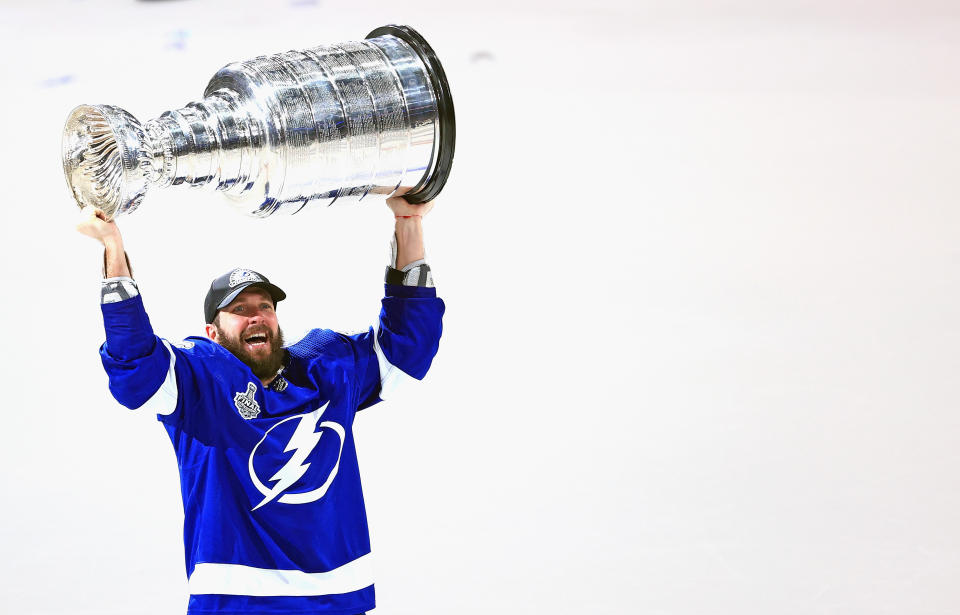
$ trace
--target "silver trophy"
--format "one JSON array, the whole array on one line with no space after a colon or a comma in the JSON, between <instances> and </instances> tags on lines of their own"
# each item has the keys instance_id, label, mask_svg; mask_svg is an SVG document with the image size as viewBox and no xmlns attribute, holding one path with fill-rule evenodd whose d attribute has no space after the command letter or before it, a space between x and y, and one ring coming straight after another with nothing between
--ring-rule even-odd
<instances>
[{"instance_id":1,"label":"silver trophy","mask_svg":"<svg viewBox=\"0 0 960 615\"><path fill-rule=\"evenodd\" d=\"M455 115L449 88L442 66L427 42L411 27L390 25L373 30L364 40L277 54L229 64L216 73L207 86L202 99L143 123L121 108L108 105L80 105L71 112L64 127L62 154L65 177L78 205L99 207L110 218L136 210L150 185L162 187L180 184L211 187L224 193L238 209L253 216L266 217L278 212L295 213L307 206L357 201L371 194L389 195L400 185L413 186L404 197L413 204L432 200L441 190L449 174L455 146Z\"/></svg>"}]
</instances>

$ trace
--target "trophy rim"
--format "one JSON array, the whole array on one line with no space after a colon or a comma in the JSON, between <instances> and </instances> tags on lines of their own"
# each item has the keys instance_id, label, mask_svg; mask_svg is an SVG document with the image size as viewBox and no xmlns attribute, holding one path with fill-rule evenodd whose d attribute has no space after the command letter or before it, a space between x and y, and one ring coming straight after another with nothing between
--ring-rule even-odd
<instances>
[{"instance_id":1,"label":"trophy rim","mask_svg":"<svg viewBox=\"0 0 960 615\"><path fill-rule=\"evenodd\" d=\"M454 106L448 80L437 55L430 45L415 29L406 25L389 24L375 29L364 38L369 39L387 35L392 35L402 40L414 50L427 67L427 73L437 97L437 108L440 127L440 138L431 165L433 172L428 177L424 178L407 193L403 195L409 203L418 204L433 200L440 193L450 175L455 149L456 134Z\"/></svg>"}]
</instances>

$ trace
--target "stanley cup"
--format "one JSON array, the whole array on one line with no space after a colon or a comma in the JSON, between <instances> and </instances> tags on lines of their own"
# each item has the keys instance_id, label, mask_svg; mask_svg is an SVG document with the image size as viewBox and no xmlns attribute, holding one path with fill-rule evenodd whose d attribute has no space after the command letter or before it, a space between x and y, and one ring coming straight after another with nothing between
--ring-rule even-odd
<instances>
[{"instance_id":1,"label":"stanley cup","mask_svg":"<svg viewBox=\"0 0 960 615\"><path fill-rule=\"evenodd\" d=\"M430 45L408 26L385 26L372 31L365 40L277 54L229 64L216 73L205 89L204 98L143 123L121 108L108 105L80 105L71 112L64 129L62 155L65 176L78 205L99 207L110 218L136 210L151 185L162 187L180 184L211 187L224 193L238 210L263 218L279 212L295 213L308 206L358 201L370 194L390 195L399 185L413 186L404 197L413 204L431 200L441 191L451 169L455 140L454 110L446 76Z\"/></svg>"}]
</instances>

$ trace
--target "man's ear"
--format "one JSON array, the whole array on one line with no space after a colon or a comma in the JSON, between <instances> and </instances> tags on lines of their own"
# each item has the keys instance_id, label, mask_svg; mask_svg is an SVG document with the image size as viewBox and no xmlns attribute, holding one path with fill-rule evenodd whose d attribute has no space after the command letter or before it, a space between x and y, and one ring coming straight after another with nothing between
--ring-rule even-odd
<instances>
[{"instance_id":1,"label":"man's ear","mask_svg":"<svg viewBox=\"0 0 960 615\"><path fill-rule=\"evenodd\" d=\"M218 343L217 336L217 328L211 324L206 324L205 329L206 335L213 341Z\"/></svg>"}]
</instances>

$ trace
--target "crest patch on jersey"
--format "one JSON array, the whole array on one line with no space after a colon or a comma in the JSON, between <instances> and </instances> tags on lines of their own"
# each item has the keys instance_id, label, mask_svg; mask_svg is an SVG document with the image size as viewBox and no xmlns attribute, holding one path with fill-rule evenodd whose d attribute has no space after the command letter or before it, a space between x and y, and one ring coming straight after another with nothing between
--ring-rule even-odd
<instances>
[{"instance_id":1,"label":"crest patch on jersey","mask_svg":"<svg viewBox=\"0 0 960 615\"><path fill-rule=\"evenodd\" d=\"M256 510L273 501L285 504L305 504L317 501L325 495L338 474L346 434L342 425L333 421L321 421L329 401L321 407L311 412L286 418L271 426L251 452L248 463L249 472L253 484L264 497L252 510ZM307 471L312 467L321 468L320 472L312 475ZM328 457L328 466L321 462L325 453ZM284 454L291 451L292 455L288 457ZM325 432L333 432L322 438ZM337 441L332 438L333 434L337 435ZM284 455L277 455L282 450Z\"/></svg>"},{"instance_id":2,"label":"crest patch on jersey","mask_svg":"<svg viewBox=\"0 0 960 615\"><path fill-rule=\"evenodd\" d=\"M258 403L255 399L255 394L257 389L255 384L250 381L245 392L240 392L236 393L234 400L235 405L241 416L245 419L249 419L256 418L260 412L260 408Z\"/></svg>"},{"instance_id":3,"label":"crest patch on jersey","mask_svg":"<svg viewBox=\"0 0 960 615\"><path fill-rule=\"evenodd\" d=\"M177 342L173 343L172 345L178 348L185 349L192 349L195 344L191 341L183 340L185 341Z\"/></svg>"},{"instance_id":4,"label":"crest patch on jersey","mask_svg":"<svg viewBox=\"0 0 960 615\"><path fill-rule=\"evenodd\" d=\"M263 278L256 273L248 269L237 268L230 273L229 284L230 288L233 288L242 283L247 282L264 282Z\"/></svg>"}]
</instances>

